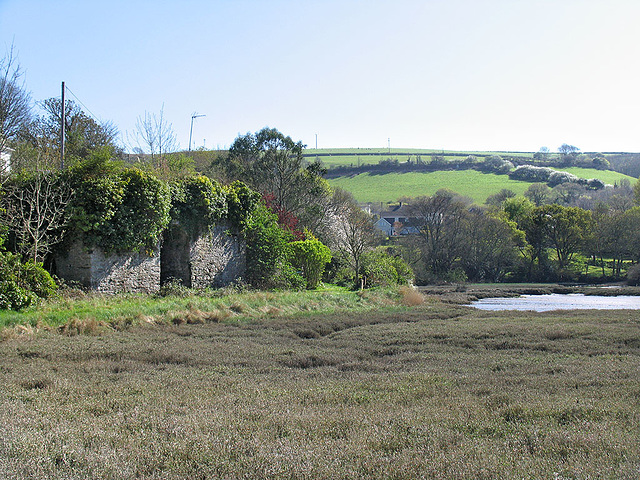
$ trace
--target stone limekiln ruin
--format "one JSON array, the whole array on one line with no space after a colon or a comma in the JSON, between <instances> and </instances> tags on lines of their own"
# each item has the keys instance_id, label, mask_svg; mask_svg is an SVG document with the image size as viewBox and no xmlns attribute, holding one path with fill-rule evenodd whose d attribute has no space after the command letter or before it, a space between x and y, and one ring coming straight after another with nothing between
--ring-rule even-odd
<instances>
[{"instance_id":1,"label":"stone limekiln ruin","mask_svg":"<svg viewBox=\"0 0 640 480\"><path fill-rule=\"evenodd\" d=\"M245 275L246 265L246 251L244 242L239 235L229 233L228 227L219 225L193 240L182 228L175 227L165 230L161 244L150 253L105 254L103 250L97 247L87 247L80 241L73 242L66 252L57 254L55 258L56 272L59 277L70 282L76 282L86 288L106 293L136 292L145 293L156 293L166 282L177 281L185 286L197 288L219 287L231 284Z\"/></svg>"}]
</instances>

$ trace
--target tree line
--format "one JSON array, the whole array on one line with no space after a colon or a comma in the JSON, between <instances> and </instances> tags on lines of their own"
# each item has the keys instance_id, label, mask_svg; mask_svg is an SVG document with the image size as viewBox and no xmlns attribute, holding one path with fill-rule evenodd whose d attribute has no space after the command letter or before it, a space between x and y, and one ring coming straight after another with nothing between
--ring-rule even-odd
<instances>
[{"instance_id":1,"label":"tree line","mask_svg":"<svg viewBox=\"0 0 640 480\"><path fill-rule=\"evenodd\" d=\"M470 200L447 190L441 190L431 196L403 199L408 205L408 224L416 228L419 234L396 239L415 270L418 283L444 281L520 281L531 282L620 280L627 274L631 283L637 282L640 255L640 184L590 191L588 196L563 196L543 183L535 183L520 197L506 189L489 198L484 206L474 205Z\"/></svg>"}]
</instances>

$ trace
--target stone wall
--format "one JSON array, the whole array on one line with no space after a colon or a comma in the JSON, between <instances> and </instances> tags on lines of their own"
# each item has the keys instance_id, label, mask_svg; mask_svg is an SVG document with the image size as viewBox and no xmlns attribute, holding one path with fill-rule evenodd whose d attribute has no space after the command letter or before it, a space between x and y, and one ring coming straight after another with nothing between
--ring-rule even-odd
<instances>
[{"instance_id":1,"label":"stone wall","mask_svg":"<svg viewBox=\"0 0 640 480\"><path fill-rule=\"evenodd\" d=\"M223 226L216 226L211 233L202 236L190 245L190 253L191 286L196 288L213 287L215 288L228 285L245 276L246 272L246 250L244 242L240 236L227 233L229 227Z\"/></svg>"},{"instance_id":2,"label":"stone wall","mask_svg":"<svg viewBox=\"0 0 640 480\"><path fill-rule=\"evenodd\" d=\"M85 248L81 241L75 241L67 251L55 256L56 274L68 282L76 282L87 288L106 293L136 292L143 293L156 293L160 287L160 253L159 249L154 250L151 255L140 253L118 254L106 254L99 248Z\"/></svg>"},{"instance_id":3,"label":"stone wall","mask_svg":"<svg viewBox=\"0 0 640 480\"><path fill-rule=\"evenodd\" d=\"M100 248L87 248L79 241L74 242L67 251L55 257L56 273L59 277L69 282L75 282L86 288L106 293L134 292L145 293L154 293L159 291L161 285L173 279L188 287L201 288L211 287L216 288L230 284L245 276L246 266L246 247L240 236L227 234L228 226L218 226L193 242L181 228L173 228L165 232L161 248L159 247L150 255L142 254L106 255Z\"/></svg>"},{"instance_id":4,"label":"stone wall","mask_svg":"<svg viewBox=\"0 0 640 480\"><path fill-rule=\"evenodd\" d=\"M244 243L238 235L229 235L227 226L219 225L210 232L201 236L195 240L191 240L183 230L176 226L165 232L161 253L161 278L162 284L172 279L188 287L201 288L211 287L215 288L231 284L245 275L246 265L246 251Z\"/></svg>"}]
</instances>

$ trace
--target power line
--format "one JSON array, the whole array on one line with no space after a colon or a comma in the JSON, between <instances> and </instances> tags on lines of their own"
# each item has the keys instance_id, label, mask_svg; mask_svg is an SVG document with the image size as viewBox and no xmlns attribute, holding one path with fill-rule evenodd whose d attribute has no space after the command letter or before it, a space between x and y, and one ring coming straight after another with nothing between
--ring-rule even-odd
<instances>
[{"instance_id":1,"label":"power line","mask_svg":"<svg viewBox=\"0 0 640 480\"><path fill-rule=\"evenodd\" d=\"M89 109L75 94L75 93L70 90L68 86L65 85L65 88L84 108L97 122L101 123L102 121L94 114Z\"/></svg>"}]
</instances>

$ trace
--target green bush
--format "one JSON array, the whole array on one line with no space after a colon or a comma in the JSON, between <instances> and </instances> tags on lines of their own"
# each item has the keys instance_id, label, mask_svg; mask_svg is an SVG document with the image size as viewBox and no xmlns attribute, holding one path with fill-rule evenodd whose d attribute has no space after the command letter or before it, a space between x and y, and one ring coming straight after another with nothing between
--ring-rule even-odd
<instances>
[{"instance_id":1,"label":"green bush","mask_svg":"<svg viewBox=\"0 0 640 480\"><path fill-rule=\"evenodd\" d=\"M307 289L313 289L317 287L322 278L326 264L332 260L331 251L308 231L306 231L307 239L289 243L288 247L291 264L296 268L300 269L305 280Z\"/></svg>"},{"instance_id":2,"label":"green bush","mask_svg":"<svg viewBox=\"0 0 640 480\"><path fill-rule=\"evenodd\" d=\"M636 286L640 285L640 264L637 264L630 266L627 272L627 284L629 285Z\"/></svg>"},{"instance_id":3,"label":"green bush","mask_svg":"<svg viewBox=\"0 0 640 480\"><path fill-rule=\"evenodd\" d=\"M250 214L261 204L261 197L259 193L251 189L244 183L240 181L236 181L224 187L228 209L226 219L229 224L240 232L245 226Z\"/></svg>"},{"instance_id":4,"label":"green bush","mask_svg":"<svg viewBox=\"0 0 640 480\"><path fill-rule=\"evenodd\" d=\"M22 265L22 281L24 286L40 298L48 298L54 295L59 288L49 273L44 269L42 265L29 261Z\"/></svg>"},{"instance_id":5,"label":"green bush","mask_svg":"<svg viewBox=\"0 0 640 480\"><path fill-rule=\"evenodd\" d=\"M382 249L378 248L366 253L362 256L361 263L361 276L364 280L365 287L386 286L397 284L398 278L397 272L393 264L393 259Z\"/></svg>"},{"instance_id":6,"label":"green bush","mask_svg":"<svg viewBox=\"0 0 640 480\"><path fill-rule=\"evenodd\" d=\"M413 271L409 265L399 256L392 256L393 267L395 268L397 275L397 283L400 285L406 285L413 284L415 276Z\"/></svg>"},{"instance_id":7,"label":"green bush","mask_svg":"<svg viewBox=\"0 0 640 480\"><path fill-rule=\"evenodd\" d=\"M280 271L283 264L287 263L286 255L287 251L287 243L292 239L290 234L286 232L278 225L277 217L263 205L253 211L246 220L244 235L246 242L247 282L253 286L259 288L273 288L281 285L275 285L276 273Z\"/></svg>"},{"instance_id":8,"label":"green bush","mask_svg":"<svg viewBox=\"0 0 640 480\"><path fill-rule=\"evenodd\" d=\"M215 181L203 176L192 176L175 181L171 186L171 219L177 222L193 237L198 236L227 214L227 208L226 193L222 186Z\"/></svg>"},{"instance_id":9,"label":"green bush","mask_svg":"<svg viewBox=\"0 0 640 480\"><path fill-rule=\"evenodd\" d=\"M158 243L161 233L169 222L170 194L168 186L157 178L136 168L125 168L102 155L95 155L88 160L79 163L68 171L68 179L75 194L69 206L70 219L68 231L70 235L80 237L87 246L97 246L108 252L149 250Z\"/></svg>"},{"instance_id":10,"label":"green bush","mask_svg":"<svg viewBox=\"0 0 640 480\"><path fill-rule=\"evenodd\" d=\"M18 311L29 306L33 303L35 294L18 285L14 280L4 280L0 282L0 309L8 309Z\"/></svg>"},{"instance_id":11,"label":"green bush","mask_svg":"<svg viewBox=\"0 0 640 480\"><path fill-rule=\"evenodd\" d=\"M367 252L362 256L361 267L361 273L366 287L401 285L405 285L411 283L414 277L411 269L400 256L394 255L385 247L379 247L371 251Z\"/></svg>"},{"instance_id":12,"label":"green bush","mask_svg":"<svg viewBox=\"0 0 640 480\"><path fill-rule=\"evenodd\" d=\"M289 263L287 262L282 262L275 273L270 285L269 286L274 289L297 290L303 290L307 287L307 282L299 270Z\"/></svg>"},{"instance_id":13,"label":"green bush","mask_svg":"<svg viewBox=\"0 0 640 480\"><path fill-rule=\"evenodd\" d=\"M19 256L8 252L0 252L0 309L20 310L29 306L38 298L48 298L56 292L57 286L49 274L39 265L32 262L22 263Z\"/></svg>"}]
</instances>

